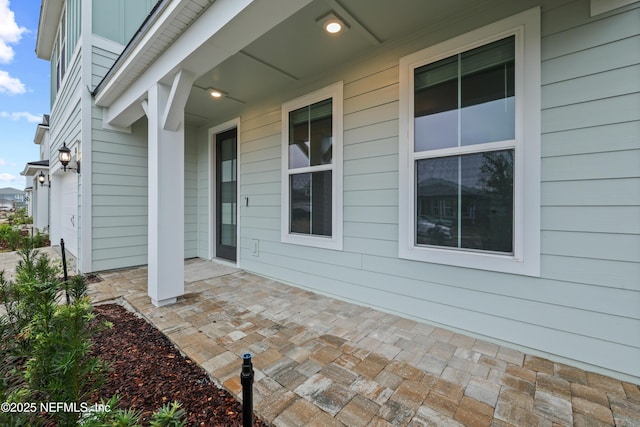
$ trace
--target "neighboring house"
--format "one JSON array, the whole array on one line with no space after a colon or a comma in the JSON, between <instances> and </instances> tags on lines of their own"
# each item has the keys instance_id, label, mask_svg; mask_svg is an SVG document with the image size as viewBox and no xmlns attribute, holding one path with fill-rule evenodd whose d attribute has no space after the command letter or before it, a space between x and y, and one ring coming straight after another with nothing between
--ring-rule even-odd
<instances>
[{"instance_id":1,"label":"neighboring house","mask_svg":"<svg viewBox=\"0 0 640 427\"><path fill-rule=\"evenodd\" d=\"M33 219L34 228L40 231L44 231L48 229L49 225L49 189L48 178L49 160L41 160L27 163L21 174L25 176L29 185L30 193L30 198L29 202L30 210L29 214ZM39 182L42 178L43 182Z\"/></svg>"},{"instance_id":2,"label":"neighboring house","mask_svg":"<svg viewBox=\"0 0 640 427\"><path fill-rule=\"evenodd\" d=\"M148 263L149 295L156 306L174 302L184 291L184 257L225 260L248 271L333 296L446 327L636 382L640 377L640 2L625 0L458 0L447 2L368 0L168 0L153 2L43 0L36 53L52 64L51 152L66 144L82 165L81 173L63 172L57 159L51 159L52 228L71 240L82 273ZM342 20L343 31L329 35L322 26Z\"/></svg>"},{"instance_id":3,"label":"neighboring house","mask_svg":"<svg viewBox=\"0 0 640 427\"><path fill-rule=\"evenodd\" d=\"M50 150L49 129L49 115L43 115L43 119L41 123L37 125L36 131L33 142L39 146L39 160L27 163L21 174L26 177L28 186L31 190L29 203L30 207L30 211L29 216L33 217L33 223L35 228L40 231L49 231L49 224L50 184L49 169Z\"/></svg>"},{"instance_id":4,"label":"neighboring house","mask_svg":"<svg viewBox=\"0 0 640 427\"><path fill-rule=\"evenodd\" d=\"M33 187L28 186L30 187L25 187L24 191L25 193L25 201L27 212L27 216L32 217L33 215Z\"/></svg>"},{"instance_id":5,"label":"neighboring house","mask_svg":"<svg viewBox=\"0 0 640 427\"><path fill-rule=\"evenodd\" d=\"M26 206L25 201L25 191L10 187L6 187L4 188L0 188L0 210L8 211L9 210L21 208Z\"/></svg>"}]
</instances>

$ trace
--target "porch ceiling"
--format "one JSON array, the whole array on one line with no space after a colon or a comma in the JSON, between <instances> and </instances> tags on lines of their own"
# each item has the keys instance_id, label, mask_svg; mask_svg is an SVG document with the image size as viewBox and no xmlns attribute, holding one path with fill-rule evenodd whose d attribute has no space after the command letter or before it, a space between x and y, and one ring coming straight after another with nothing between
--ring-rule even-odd
<instances>
[{"instance_id":1,"label":"porch ceiling","mask_svg":"<svg viewBox=\"0 0 640 427\"><path fill-rule=\"evenodd\" d=\"M461 12L471 8L478 10L487 1L469 0L393 0L316 0L311 3L226 60L197 79L192 88L185 110L187 122L197 126L218 119L227 119L238 115L245 105L265 98L301 80L321 76L323 72L362 55L371 49L449 19ZM316 21L332 11L347 23L349 29L337 35L328 35ZM224 98L215 100L209 96L207 88L215 88L227 94Z\"/></svg>"}]
</instances>

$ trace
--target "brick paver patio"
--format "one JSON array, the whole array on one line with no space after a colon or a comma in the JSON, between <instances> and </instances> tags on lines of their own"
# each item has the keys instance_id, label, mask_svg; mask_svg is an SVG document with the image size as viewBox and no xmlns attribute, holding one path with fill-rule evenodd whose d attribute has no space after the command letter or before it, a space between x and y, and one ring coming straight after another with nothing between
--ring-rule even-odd
<instances>
[{"instance_id":1,"label":"brick paver patio","mask_svg":"<svg viewBox=\"0 0 640 427\"><path fill-rule=\"evenodd\" d=\"M101 273L102 282L91 285L91 295L96 303L119 299L127 303L163 332L187 355L202 366L220 384L241 399L240 370L242 353L252 352L255 371L254 406L256 414L268 423L278 426L541 426L640 426L640 389L637 385L548 360L454 332L316 294L232 268L201 260L188 260L186 264L186 294L176 305L155 308L146 293L147 268L137 268Z\"/></svg>"}]
</instances>

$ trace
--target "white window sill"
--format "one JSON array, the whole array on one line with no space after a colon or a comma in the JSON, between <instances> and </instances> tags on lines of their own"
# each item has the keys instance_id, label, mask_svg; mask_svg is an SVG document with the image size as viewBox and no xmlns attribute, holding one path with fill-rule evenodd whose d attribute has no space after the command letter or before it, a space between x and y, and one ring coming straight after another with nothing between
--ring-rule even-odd
<instances>
[{"instance_id":1,"label":"white window sill","mask_svg":"<svg viewBox=\"0 0 640 427\"><path fill-rule=\"evenodd\" d=\"M342 240L335 237L326 237L310 235L294 234L282 234L281 238L281 242L284 243L299 245L313 247L325 249L329 249L343 251L343 244Z\"/></svg>"},{"instance_id":2,"label":"white window sill","mask_svg":"<svg viewBox=\"0 0 640 427\"><path fill-rule=\"evenodd\" d=\"M417 261L483 270L538 277L540 274L540 262L539 258L536 254L512 255L504 255L496 253L491 253L475 251L468 251L431 247L421 247L415 246L404 247L400 246L399 258Z\"/></svg>"}]
</instances>

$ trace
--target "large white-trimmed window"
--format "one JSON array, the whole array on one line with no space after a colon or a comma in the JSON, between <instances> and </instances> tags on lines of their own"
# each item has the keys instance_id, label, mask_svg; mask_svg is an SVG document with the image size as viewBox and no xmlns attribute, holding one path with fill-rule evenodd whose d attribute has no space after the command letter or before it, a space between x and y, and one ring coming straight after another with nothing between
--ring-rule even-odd
<instances>
[{"instance_id":1,"label":"large white-trimmed window","mask_svg":"<svg viewBox=\"0 0 640 427\"><path fill-rule=\"evenodd\" d=\"M536 8L481 28L402 58L400 64L400 179L399 257L409 259L480 269L539 276L540 262L540 11Z\"/></svg>"},{"instance_id":2,"label":"large white-trimmed window","mask_svg":"<svg viewBox=\"0 0 640 427\"><path fill-rule=\"evenodd\" d=\"M339 82L323 89L285 103L282 107L282 209L281 238L282 242L342 250L342 149L343 83Z\"/></svg>"}]
</instances>

